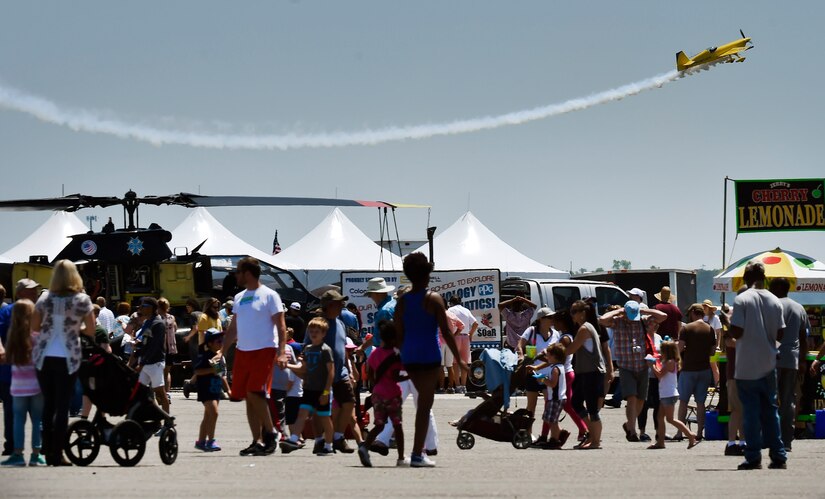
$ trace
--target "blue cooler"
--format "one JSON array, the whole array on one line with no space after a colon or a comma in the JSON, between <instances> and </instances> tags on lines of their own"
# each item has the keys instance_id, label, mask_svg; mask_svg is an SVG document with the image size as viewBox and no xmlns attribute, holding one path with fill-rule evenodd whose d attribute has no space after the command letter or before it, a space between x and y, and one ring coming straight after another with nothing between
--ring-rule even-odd
<instances>
[{"instance_id":1,"label":"blue cooler","mask_svg":"<svg viewBox=\"0 0 825 499\"><path fill-rule=\"evenodd\" d=\"M820 439L825 439L825 410L816 410L815 421L815 438Z\"/></svg>"},{"instance_id":2,"label":"blue cooler","mask_svg":"<svg viewBox=\"0 0 825 499\"><path fill-rule=\"evenodd\" d=\"M707 411L706 414L705 421L704 438L707 440L727 440L727 429L725 424L718 421L719 414L718 411Z\"/></svg>"}]
</instances>

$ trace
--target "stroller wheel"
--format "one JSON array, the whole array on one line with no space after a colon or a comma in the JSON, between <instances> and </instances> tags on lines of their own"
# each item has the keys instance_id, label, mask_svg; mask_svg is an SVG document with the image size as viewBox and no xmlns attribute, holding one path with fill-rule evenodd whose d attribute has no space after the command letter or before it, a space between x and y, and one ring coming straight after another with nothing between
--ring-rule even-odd
<instances>
[{"instance_id":1,"label":"stroller wheel","mask_svg":"<svg viewBox=\"0 0 825 499\"><path fill-rule=\"evenodd\" d=\"M525 449L529 447L532 442L530 434L524 429L519 429L514 435L512 441L512 445L517 449Z\"/></svg>"},{"instance_id":2,"label":"stroller wheel","mask_svg":"<svg viewBox=\"0 0 825 499\"><path fill-rule=\"evenodd\" d=\"M456 441L458 448L464 450L468 450L474 447L475 442L475 438L471 433L465 432L459 432Z\"/></svg>"},{"instance_id":3,"label":"stroller wheel","mask_svg":"<svg viewBox=\"0 0 825 499\"><path fill-rule=\"evenodd\" d=\"M137 422L130 420L124 420L117 424L112 431L109 442L110 452L113 458L119 465L130 467L135 465L140 461L144 454L146 445L146 439L142 428Z\"/></svg>"},{"instance_id":4,"label":"stroller wheel","mask_svg":"<svg viewBox=\"0 0 825 499\"><path fill-rule=\"evenodd\" d=\"M77 420L70 425L67 432L67 438L64 447L65 453L70 461L74 464L80 466L86 466L92 463L98 455L100 447L100 437L95 427L90 421L84 420Z\"/></svg>"},{"instance_id":5,"label":"stroller wheel","mask_svg":"<svg viewBox=\"0 0 825 499\"><path fill-rule=\"evenodd\" d=\"M161 461L168 466L174 463L178 454L178 445L176 431L173 427L167 427L162 430L159 439L159 450Z\"/></svg>"}]
</instances>

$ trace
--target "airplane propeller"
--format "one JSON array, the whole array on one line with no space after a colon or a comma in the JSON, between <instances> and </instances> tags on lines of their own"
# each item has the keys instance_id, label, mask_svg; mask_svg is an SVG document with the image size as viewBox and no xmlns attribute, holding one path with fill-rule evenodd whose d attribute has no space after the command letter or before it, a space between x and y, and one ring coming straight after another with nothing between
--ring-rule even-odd
<instances>
[{"instance_id":1,"label":"airplane propeller","mask_svg":"<svg viewBox=\"0 0 825 499\"><path fill-rule=\"evenodd\" d=\"M742 38L746 38L746 37L742 29L740 27L740 33L742 37Z\"/></svg>"}]
</instances>

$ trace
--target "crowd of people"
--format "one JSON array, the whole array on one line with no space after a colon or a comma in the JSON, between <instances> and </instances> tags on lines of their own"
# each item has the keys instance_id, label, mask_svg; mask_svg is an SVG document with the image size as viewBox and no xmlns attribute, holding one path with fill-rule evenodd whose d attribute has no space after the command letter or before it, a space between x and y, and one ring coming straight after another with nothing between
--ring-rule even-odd
<instances>
[{"instance_id":1,"label":"crowd of people","mask_svg":"<svg viewBox=\"0 0 825 499\"><path fill-rule=\"evenodd\" d=\"M506 320L506 343L528 364L533 377L526 382L527 409L535 415L539 394L544 397L543 425L532 446L556 450L564 446L571 432L557 427L562 409L567 412L578 433L575 449L601 449L601 424L599 412L604 405L619 407L624 403L626 420L621 426L628 442L651 442L647 449L663 449L666 442L687 439L689 450L704 439L706 402L710 391L719 388L719 365L711 360L719 353L725 353L727 403L731 413L724 455L745 457L738 468L744 470L761 468L761 449L769 448L770 468L785 468L794 437L796 408L805 374L818 372L819 359L807 366L807 337L811 328L803 307L788 297L790 286L786 278L774 278L766 290L764 265L755 261L746 267L744 282L732 306L717 307L709 300L689 306L684 317L667 285L654 295L659 303L650 308L643 303L645 293L636 287L627 292L630 298L623 306L610 306L602 316L597 316L595 299L576 300L568 309L553 310L538 306L522 296L501 302L502 318ZM654 438L647 434L647 413L653 409ZM689 430L688 411L695 412L696 432ZM672 425L677 433L668 436L665 423ZM825 353L825 345L816 357L820 359ZM614 399L604 401L611 391ZM619 378L614 382L614 366Z\"/></svg>"},{"instance_id":2,"label":"crowd of people","mask_svg":"<svg viewBox=\"0 0 825 499\"><path fill-rule=\"evenodd\" d=\"M433 467L439 439L432 410L435 392L465 393L470 355L470 338L479 323L455 296L448 303L428 289L432 265L422 253L412 253L404 259L403 270L412 286L398 289L378 277L368 281L367 293L376 305L373 332L361 339L359 310L347 309L347 297L333 289L322 294L317 314L306 322L300 303L283 304L278 293L260 282L261 267L253 257L240 259L235 274L240 292L224 303L212 297L201 306L191 299L180 322L173 316L167 299L142 298L136 311L121 302L113 313L101 297L93 304L73 263L58 260L47 290L29 278L18 281L13 304L0 307L0 394L4 415L4 466L68 465L62 451L70 412L87 419L92 406L88 400L74 401L79 364L95 347L116 354L138 372L140 382L151 388L159 405L169 414L172 362L178 351L177 326L187 327L193 375L183 383L186 398L194 391L204 410L194 448L204 452L218 452L218 407L221 400L244 401L252 442L238 452L244 457L301 451L311 441L313 454L356 453L363 466L372 467L372 453L387 456L394 440L398 466ZM754 262L745 269L746 284L732 305L720 311L709 301L689 306L684 317L667 286L655 295L659 303L647 308L643 291L633 288L624 306L612 306L600 317L594 298L574 301L567 309L550 310L519 296L500 303L506 342L531 373L525 388L529 413L535 415L542 397L541 427L531 444L541 449L562 449L576 429L575 450L602 449L601 411L613 384L614 401L625 402L624 436L629 442L650 442L648 449L664 449L666 442L687 439L689 449L703 440L705 402L710 388L719 383L719 370L710 358L721 348L727 355L727 391L731 417L725 454L745 456L739 469L760 469L762 448L768 448L771 468L784 468L792 446L799 373L805 371L807 319L803 308L788 298L789 281L779 278L765 290L764 266ZM402 404L411 394L415 405L413 441L402 435ZM695 400L697 431L690 431L686 418L691 397ZM362 434L363 411L373 411L374 428ZM30 457L24 458L26 419L31 419ZM647 414L652 408L654 437L647 435ZM570 416L570 429L560 426L562 410ZM678 432L668 436L666 422ZM362 392L370 392L362 405Z\"/></svg>"}]
</instances>

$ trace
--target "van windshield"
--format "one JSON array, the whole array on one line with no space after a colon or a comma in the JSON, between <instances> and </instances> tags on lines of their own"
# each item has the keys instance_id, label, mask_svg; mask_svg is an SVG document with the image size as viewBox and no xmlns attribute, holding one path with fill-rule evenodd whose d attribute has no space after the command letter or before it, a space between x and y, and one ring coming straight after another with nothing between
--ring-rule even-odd
<instances>
[{"instance_id":1,"label":"van windshield","mask_svg":"<svg viewBox=\"0 0 825 499\"><path fill-rule=\"evenodd\" d=\"M617 305L622 306L627 302L628 298L621 290L615 287L601 286L596 286L596 296L600 315L607 311L607 307L611 305Z\"/></svg>"},{"instance_id":2,"label":"van windshield","mask_svg":"<svg viewBox=\"0 0 825 499\"><path fill-rule=\"evenodd\" d=\"M554 310L557 311L567 309L577 300L581 299L581 294L578 286L553 286L553 294Z\"/></svg>"}]
</instances>

